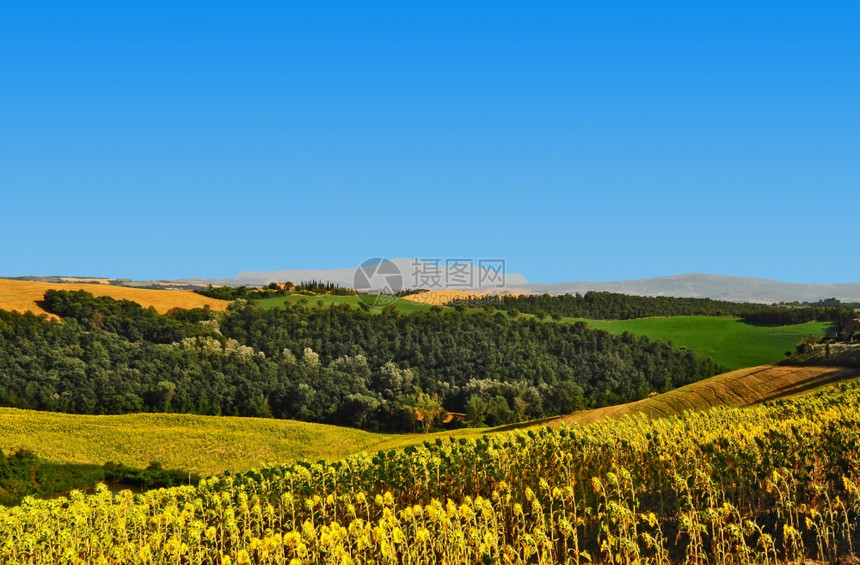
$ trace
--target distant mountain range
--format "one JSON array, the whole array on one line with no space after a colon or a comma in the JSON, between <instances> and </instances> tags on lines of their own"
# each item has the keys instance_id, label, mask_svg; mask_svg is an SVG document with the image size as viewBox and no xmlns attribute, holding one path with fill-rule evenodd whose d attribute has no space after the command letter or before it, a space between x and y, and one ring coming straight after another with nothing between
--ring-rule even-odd
<instances>
[{"instance_id":1,"label":"distant mountain range","mask_svg":"<svg viewBox=\"0 0 860 565\"><path fill-rule=\"evenodd\" d=\"M689 274L643 279L607 282L566 282L546 284L529 282L522 274L506 273L502 264L489 262L478 266L470 264L446 265L445 261L425 262L407 258L389 260L400 274L403 288L423 288L434 290L446 288L486 293L517 294L548 293L552 295L592 291L607 291L634 295L706 298L738 302L772 303L786 301L816 301L828 298L836 298L844 302L860 302L860 283L812 284L789 283L756 278L701 274ZM287 270L263 272L243 272L233 279L179 279L171 282L201 285L210 284L243 285L256 286L276 282L326 281L353 289L358 268L327 270Z\"/></svg>"},{"instance_id":2,"label":"distant mountain range","mask_svg":"<svg viewBox=\"0 0 860 565\"><path fill-rule=\"evenodd\" d=\"M633 295L705 298L737 302L768 303L799 301L813 302L829 298L836 298L844 302L860 302L860 284L854 283L819 284L806 284L782 282L756 278L701 274L685 274L674 276L611 282L569 282L549 284L526 284L523 289L538 293L560 294L593 291L606 291Z\"/></svg>"},{"instance_id":3,"label":"distant mountain range","mask_svg":"<svg viewBox=\"0 0 860 565\"><path fill-rule=\"evenodd\" d=\"M407 258L385 260L400 275L401 289L419 288L437 290L452 288L466 290L501 290L507 287L521 288L529 283L523 275L505 273L503 262L487 262L477 265L469 263L457 263L440 260L436 262L419 261ZM333 283L350 288L358 286L358 290L369 290L355 283L365 282L360 273L368 274L373 268L373 261L363 267L359 266L351 268L327 270L286 270L262 272L242 272L234 279L211 280L207 279L179 279L173 282L197 284L255 285L259 286L274 282L291 282L296 283L313 280Z\"/></svg>"}]
</instances>

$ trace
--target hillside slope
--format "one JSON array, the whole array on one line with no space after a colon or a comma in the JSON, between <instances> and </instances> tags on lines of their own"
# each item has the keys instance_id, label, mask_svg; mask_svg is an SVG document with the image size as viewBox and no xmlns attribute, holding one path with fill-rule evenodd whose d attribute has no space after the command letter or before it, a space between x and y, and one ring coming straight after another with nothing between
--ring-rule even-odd
<instances>
[{"instance_id":1,"label":"hillside slope","mask_svg":"<svg viewBox=\"0 0 860 565\"><path fill-rule=\"evenodd\" d=\"M430 438L459 437L478 437L491 433L520 429L576 423L586 425L606 419L616 419L628 415L643 414L650 417L669 417L685 411L699 411L721 406L732 407L742 407L813 391L839 381L860 378L860 369L837 367L787 367L767 365L728 372L654 397L624 404L582 411L567 415L491 428L467 428L430 434L412 434L395 436L373 447L380 450L398 449Z\"/></svg>"},{"instance_id":2,"label":"hillside slope","mask_svg":"<svg viewBox=\"0 0 860 565\"><path fill-rule=\"evenodd\" d=\"M0 449L7 453L26 448L44 459L59 462L102 464L109 460L143 468L155 460L170 468L179 468L205 475L227 470L239 472L268 463L290 463L300 460L339 459L356 452L397 449L437 437L477 437L490 433L512 429L575 422L585 425L601 420L635 414L663 417L689 410L703 410L718 406L745 406L813 390L841 380L860 377L860 369L824 367L795 367L765 366L730 372L647 399L631 403L580 412L550 419L494 428L470 428L426 434L376 434L350 428L285 420L169 414L140 414L117 416L85 416L0 408Z\"/></svg>"},{"instance_id":3,"label":"hillside slope","mask_svg":"<svg viewBox=\"0 0 860 565\"><path fill-rule=\"evenodd\" d=\"M287 420L171 414L137 414L104 416L74 415L7 408L0 408L0 449L7 454L22 449L31 451L40 458L61 463L81 463L101 465L111 461L142 468L156 460L168 468L178 468L204 475L216 474L225 470L234 472L245 471L264 463L283 463L301 460L336 459L370 448L391 436L370 433L356 429Z\"/></svg>"},{"instance_id":4,"label":"hillside slope","mask_svg":"<svg viewBox=\"0 0 860 565\"><path fill-rule=\"evenodd\" d=\"M607 418L617 418L625 415L642 414L657 417L671 416L687 410L704 410L718 406L741 407L811 391L826 385L850 378L860 377L860 369L833 367L800 367L767 365L738 370L713 377L649 398L630 403L579 412L553 420L555 422L574 422L585 425Z\"/></svg>"},{"instance_id":5,"label":"hillside slope","mask_svg":"<svg viewBox=\"0 0 860 565\"><path fill-rule=\"evenodd\" d=\"M691 349L703 356L708 357L730 369L739 369L775 363L783 359L786 351L793 351L800 340L809 335L824 336L833 329L830 322L813 322L783 326L758 326L745 323L739 319L733 318L698 316L674 316L663 318L644 318L629 320L585 320L592 328L605 330L615 334L622 334L626 331Z\"/></svg>"},{"instance_id":6,"label":"hillside slope","mask_svg":"<svg viewBox=\"0 0 860 565\"><path fill-rule=\"evenodd\" d=\"M215 310L224 311L230 302L206 297L190 291L141 289L101 284L61 283L50 283L4 279L0 279L0 309L9 311L30 312L37 314L48 314L36 304L42 299L45 292L50 289L71 291L84 290L96 296L108 296L117 300L131 300L145 307L153 307L162 314L173 308L182 308L186 309L201 308L206 305Z\"/></svg>"}]
</instances>

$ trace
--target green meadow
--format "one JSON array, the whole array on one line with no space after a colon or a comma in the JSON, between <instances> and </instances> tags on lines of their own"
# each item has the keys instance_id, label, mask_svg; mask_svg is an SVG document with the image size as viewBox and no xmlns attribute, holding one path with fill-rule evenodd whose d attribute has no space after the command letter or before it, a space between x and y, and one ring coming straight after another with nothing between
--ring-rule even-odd
<instances>
[{"instance_id":1,"label":"green meadow","mask_svg":"<svg viewBox=\"0 0 860 565\"><path fill-rule=\"evenodd\" d=\"M824 336L831 327L830 322L813 322L788 326L766 327L749 325L739 319L714 317L681 316L677 317L601 321L597 320L585 320L591 327L619 334L628 331L634 334L647 336L655 340L668 341L695 351L731 369L737 369L774 363L784 358L787 351L794 352L796 345L805 337L811 335ZM567 317L568 321L583 321Z\"/></svg>"}]
</instances>

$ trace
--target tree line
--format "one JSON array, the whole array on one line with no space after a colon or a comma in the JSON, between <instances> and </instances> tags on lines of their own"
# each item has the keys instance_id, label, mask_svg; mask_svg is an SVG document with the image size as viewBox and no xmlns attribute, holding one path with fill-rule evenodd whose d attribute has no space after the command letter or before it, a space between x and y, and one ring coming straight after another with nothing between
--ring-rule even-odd
<instances>
[{"instance_id":1,"label":"tree line","mask_svg":"<svg viewBox=\"0 0 860 565\"><path fill-rule=\"evenodd\" d=\"M206 289L196 289L196 293L212 298L231 301L239 299L253 300L283 296L290 294L303 294L311 296L322 294L328 294L340 296L357 295L356 291L328 281L319 281L315 280L303 281L297 284L288 281L284 283L273 282L263 287L249 287L245 285L237 286L214 286L210 284Z\"/></svg>"},{"instance_id":2,"label":"tree line","mask_svg":"<svg viewBox=\"0 0 860 565\"><path fill-rule=\"evenodd\" d=\"M745 322L756 325L790 325L815 321L833 321L841 330L841 322L855 315L852 310L835 299L831 299L810 305L772 305L723 301L706 298L689 298L637 296L608 292L589 291L584 294L544 295L497 295L454 300L451 305L533 314L539 317L549 316L607 320L622 320L649 317L690 316L713 316L742 318Z\"/></svg>"}]
</instances>

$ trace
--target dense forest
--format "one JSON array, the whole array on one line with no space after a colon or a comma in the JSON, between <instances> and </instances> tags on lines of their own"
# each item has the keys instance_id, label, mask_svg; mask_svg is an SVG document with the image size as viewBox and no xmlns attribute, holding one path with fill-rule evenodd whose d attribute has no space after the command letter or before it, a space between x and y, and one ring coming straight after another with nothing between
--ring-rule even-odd
<instances>
[{"instance_id":1,"label":"dense forest","mask_svg":"<svg viewBox=\"0 0 860 565\"><path fill-rule=\"evenodd\" d=\"M48 291L41 306L62 317L62 323L33 315L0 311L0 405L71 413L114 414L144 411L161 411L287 418L392 431L433 428L447 411L465 413L472 425L495 425L639 399L654 391L663 391L721 372L724 368L691 352L630 334L616 336L578 324L544 324L530 317L511 321L500 315L451 311L401 314L390 308L378 315L344 305L321 309L300 304L267 311L240 299L222 314L205 310L174 310L164 316L131 302L93 296L83 291Z\"/></svg>"},{"instance_id":2,"label":"dense forest","mask_svg":"<svg viewBox=\"0 0 860 565\"><path fill-rule=\"evenodd\" d=\"M607 292L588 292L583 294L552 296L548 294L538 295L507 295L483 296L472 299L457 299L452 305L528 313L543 317L549 316L607 320L621 320L648 317L673 316L721 316L742 318L748 323L758 325L789 325L814 321L830 321L839 324L843 320L853 316L852 310L834 298L811 305L773 305L730 302L699 298L654 297L629 295Z\"/></svg>"}]
</instances>

